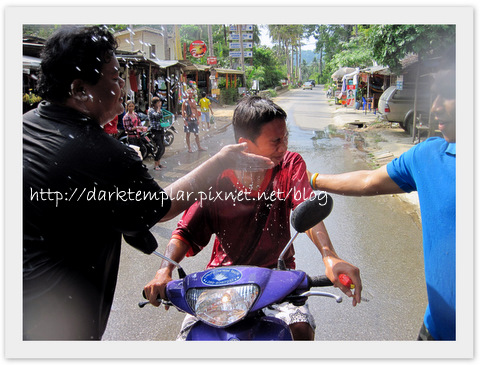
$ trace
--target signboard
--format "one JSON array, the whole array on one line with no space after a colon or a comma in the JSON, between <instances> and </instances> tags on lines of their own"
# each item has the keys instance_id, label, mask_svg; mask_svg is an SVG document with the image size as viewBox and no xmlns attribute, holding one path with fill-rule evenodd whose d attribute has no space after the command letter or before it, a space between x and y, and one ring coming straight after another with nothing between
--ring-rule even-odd
<instances>
[{"instance_id":1,"label":"signboard","mask_svg":"<svg viewBox=\"0 0 480 365\"><path fill-rule=\"evenodd\" d=\"M401 90L403 90L403 75L399 75L397 78L396 85L396 89Z\"/></svg>"},{"instance_id":2,"label":"signboard","mask_svg":"<svg viewBox=\"0 0 480 365\"><path fill-rule=\"evenodd\" d=\"M229 44L229 48L232 49L240 49L241 47L239 42L233 42L235 43L230 42ZM251 42L243 42L243 47L244 49L249 48L253 48L253 43Z\"/></svg>"},{"instance_id":3,"label":"signboard","mask_svg":"<svg viewBox=\"0 0 480 365\"><path fill-rule=\"evenodd\" d=\"M356 85L347 85L347 105L353 105L355 101L355 99Z\"/></svg>"},{"instance_id":4,"label":"signboard","mask_svg":"<svg viewBox=\"0 0 480 365\"><path fill-rule=\"evenodd\" d=\"M200 40L196 40L190 44L189 51L192 56L196 58L200 58L204 56L207 52L207 48L206 43Z\"/></svg>"},{"instance_id":5,"label":"signboard","mask_svg":"<svg viewBox=\"0 0 480 365\"><path fill-rule=\"evenodd\" d=\"M217 64L217 58L214 56L210 56L212 57L207 57L207 64L209 65L213 65Z\"/></svg>"},{"instance_id":6,"label":"signboard","mask_svg":"<svg viewBox=\"0 0 480 365\"><path fill-rule=\"evenodd\" d=\"M242 31L253 31L253 25L242 25ZM229 28L230 31L234 32L238 31L237 25L231 25Z\"/></svg>"},{"instance_id":7,"label":"signboard","mask_svg":"<svg viewBox=\"0 0 480 365\"><path fill-rule=\"evenodd\" d=\"M242 36L243 40L253 40L253 34L249 33L242 33ZM240 39L240 37L238 33L231 33L229 39L231 40L235 40L239 41Z\"/></svg>"},{"instance_id":8,"label":"signboard","mask_svg":"<svg viewBox=\"0 0 480 365\"><path fill-rule=\"evenodd\" d=\"M230 51L229 54L230 57L235 58L240 58L241 56L241 51ZM249 58L253 57L253 52L251 51L244 51L244 58Z\"/></svg>"}]
</instances>

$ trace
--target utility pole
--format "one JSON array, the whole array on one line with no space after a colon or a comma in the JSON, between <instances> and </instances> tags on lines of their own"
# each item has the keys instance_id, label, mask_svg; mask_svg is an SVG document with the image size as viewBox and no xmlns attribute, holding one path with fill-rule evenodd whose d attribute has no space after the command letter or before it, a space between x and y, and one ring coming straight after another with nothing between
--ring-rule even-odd
<instances>
[{"instance_id":1,"label":"utility pole","mask_svg":"<svg viewBox=\"0 0 480 365\"><path fill-rule=\"evenodd\" d=\"M214 57L213 46L213 42L212 29L212 25L210 24L207 25L208 33L208 56L212 57L213 55Z\"/></svg>"},{"instance_id":2,"label":"utility pole","mask_svg":"<svg viewBox=\"0 0 480 365\"><path fill-rule=\"evenodd\" d=\"M241 86L246 87L245 67L244 64L244 53L243 40L242 25L237 25L237 28L239 32L240 50L240 56L241 68L243 73L242 75L243 85Z\"/></svg>"}]
</instances>

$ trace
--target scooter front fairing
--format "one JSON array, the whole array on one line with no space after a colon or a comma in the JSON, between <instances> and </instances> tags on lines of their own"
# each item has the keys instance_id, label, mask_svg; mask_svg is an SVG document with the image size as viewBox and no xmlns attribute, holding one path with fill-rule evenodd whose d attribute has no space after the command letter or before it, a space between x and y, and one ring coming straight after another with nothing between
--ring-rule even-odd
<instances>
[{"instance_id":1,"label":"scooter front fairing","mask_svg":"<svg viewBox=\"0 0 480 365\"><path fill-rule=\"evenodd\" d=\"M288 325L283 321L273 317L264 316L260 317L256 316L255 317L247 318L227 328L216 328L199 321L190 329L186 339L188 341L292 341L293 339Z\"/></svg>"},{"instance_id":2,"label":"scooter front fairing","mask_svg":"<svg viewBox=\"0 0 480 365\"><path fill-rule=\"evenodd\" d=\"M183 311L196 316L196 312L195 303L189 300L189 291L199 291L203 290L206 292L210 289L216 289L230 287L236 287L249 284L258 287L258 293L249 312L254 312L274 303L280 302L289 294L299 287L306 287L306 275L303 271L287 270L275 270L251 266L232 266L211 269L187 275L184 279L176 280L169 283L166 288L167 296L174 306Z\"/></svg>"}]
</instances>

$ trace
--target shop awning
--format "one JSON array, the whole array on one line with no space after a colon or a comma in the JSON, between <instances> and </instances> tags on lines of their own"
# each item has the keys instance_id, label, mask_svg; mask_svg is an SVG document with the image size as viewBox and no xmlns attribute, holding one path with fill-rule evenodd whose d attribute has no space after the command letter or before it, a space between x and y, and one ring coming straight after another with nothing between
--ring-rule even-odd
<instances>
[{"instance_id":1,"label":"shop awning","mask_svg":"<svg viewBox=\"0 0 480 365\"><path fill-rule=\"evenodd\" d=\"M146 58L141 52L137 51L132 52L122 51L122 53L117 53L116 56L117 59L126 62L134 62L138 63L142 62L147 63L152 63L161 68L167 68L175 65L180 62L177 60L161 60L157 58L153 59Z\"/></svg>"},{"instance_id":2,"label":"shop awning","mask_svg":"<svg viewBox=\"0 0 480 365\"><path fill-rule=\"evenodd\" d=\"M371 66L361 70L362 73L377 74L384 75L388 75L392 74L388 66Z\"/></svg>"},{"instance_id":3,"label":"shop awning","mask_svg":"<svg viewBox=\"0 0 480 365\"><path fill-rule=\"evenodd\" d=\"M40 69L41 59L39 58L34 57L30 56L25 56L24 54L23 59L23 68L26 69Z\"/></svg>"},{"instance_id":4,"label":"shop awning","mask_svg":"<svg viewBox=\"0 0 480 365\"><path fill-rule=\"evenodd\" d=\"M215 68L215 71L220 74L237 74L242 75L244 72L240 70L228 69L219 68Z\"/></svg>"},{"instance_id":5,"label":"shop awning","mask_svg":"<svg viewBox=\"0 0 480 365\"><path fill-rule=\"evenodd\" d=\"M355 71L355 68L347 67L343 67L334 72L331 76L332 79L337 80L342 79L344 75L348 74Z\"/></svg>"},{"instance_id":6,"label":"shop awning","mask_svg":"<svg viewBox=\"0 0 480 365\"><path fill-rule=\"evenodd\" d=\"M240 75L244 74L244 72L240 70L231 69L219 68L213 66L196 64L183 60L185 61L180 61L180 65L181 64L184 71L200 71L205 72L210 71L211 73L213 69L215 73L221 74L236 74Z\"/></svg>"},{"instance_id":7,"label":"shop awning","mask_svg":"<svg viewBox=\"0 0 480 365\"><path fill-rule=\"evenodd\" d=\"M354 71L344 75L342 78L342 82L344 80L348 80L353 78L357 75L358 75L360 71L359 70L359 69L354 70Z\"/></svg>"},{"instance_id":8,"label":"shop awning","mask_svg":"<svg viewBox=\"0 0 480 365\"><path fill-rule=\"evenodd\" d=\"M150 61L154 63L161 68L166 68L171 67L178 64L180 62L177 60L166 60L154 59L150 59Z\"/></svg>"}]
</instances>

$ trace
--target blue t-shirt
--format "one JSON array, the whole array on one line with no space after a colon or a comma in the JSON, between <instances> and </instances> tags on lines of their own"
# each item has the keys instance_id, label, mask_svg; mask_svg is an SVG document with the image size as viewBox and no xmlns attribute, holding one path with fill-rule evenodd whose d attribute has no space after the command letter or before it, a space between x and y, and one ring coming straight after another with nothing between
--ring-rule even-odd
<instances>
[{"instance_id":1,"label":"blue t-shirt","mask_svg":"<svg viewBox=\"0 0 480 365\"><path fill-rule=\"evenodd\" d=\"M417 191L421 209L425 274L428 298L428 304L424 318L424 323L433 337L438 340L455 340L456 320L456 265L456 143L449 143L440 137L433 137L415 146L387 165L387 172L394 182L406 192Z\"/></svg>"}]
</instances>

